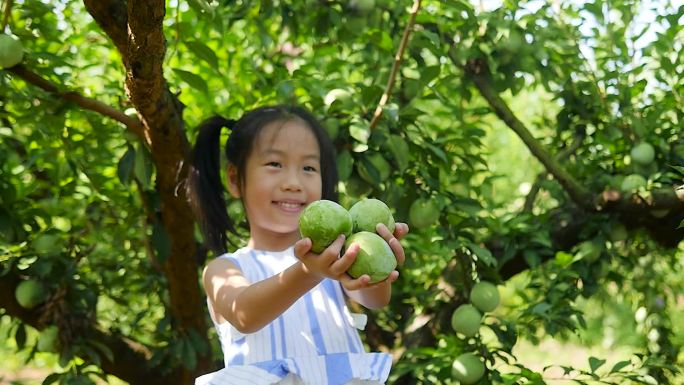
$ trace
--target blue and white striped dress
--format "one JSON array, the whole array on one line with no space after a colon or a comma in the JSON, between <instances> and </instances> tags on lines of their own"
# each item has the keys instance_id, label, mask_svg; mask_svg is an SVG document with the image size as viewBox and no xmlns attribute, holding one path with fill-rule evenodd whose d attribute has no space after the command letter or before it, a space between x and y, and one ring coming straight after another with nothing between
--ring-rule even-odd
<instances>
[{"instance_id":1,"label":"blue and white striped dress","mask_svg":"<svg viewBox=\"0 0 684 385\"><path fill-rule=\"evenodd\" d=\"M198 377L195 385L259 385L276 384L289 374L294 374L309 385L345 385L353 379L376 381L383 384L387 379L391 365L391 357L386 353L366 353L354 324L354 318L346 306L342 289L338 281L326 279L302 297L276 319L255 333L247 334L240 333L228 322L218 323L214 321L224 355L225 369ZM240 268L244 276L251 282L258 282L281 272L297 261L292 247L280 252L267 252L244 248L219 258L227 258Z\"/></svg>"}]
</instances>

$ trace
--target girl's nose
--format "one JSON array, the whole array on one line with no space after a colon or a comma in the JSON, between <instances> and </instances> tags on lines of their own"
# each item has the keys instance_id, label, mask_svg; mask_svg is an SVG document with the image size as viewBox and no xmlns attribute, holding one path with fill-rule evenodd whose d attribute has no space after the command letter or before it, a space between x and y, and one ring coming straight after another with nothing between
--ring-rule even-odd
<instances>
[{"instance_id":1,"label":"girl's nose","mask_svg":"<svg viewBox=\"0 0 684 385\"><path fill-rule=\"evenodd\" d=\"M286 176L282 182L281 187L284 191L299 191L303 188L299 177L296 172L289 172Z\"/></svg>"}]
</instances>

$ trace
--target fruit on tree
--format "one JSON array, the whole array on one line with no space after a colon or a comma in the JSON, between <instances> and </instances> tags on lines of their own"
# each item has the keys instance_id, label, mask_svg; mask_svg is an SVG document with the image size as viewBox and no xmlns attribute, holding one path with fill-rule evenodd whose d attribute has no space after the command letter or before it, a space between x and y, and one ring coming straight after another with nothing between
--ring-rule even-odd
<instances>
[{"instance_id":1,"label":"fruit on tree","mask_svg":"<svg viewBox=\"0 0 684 385\"><path fill-rule=\"evenodd\" d=\"M638 174L630 174L623 179L619 189L624 193L629 193L644 187L647 185L646 179L642 176Z\"/></svg>"},{"instance_id":2,"label":"fruit on tree","mask_svg":"<svg viewBox=\"0 0 684 385\"><path fill-rule=\"evenodd\" d=\"M356 197L364 196L372 191L372 186L356 175L352 175L345 183L346 189L346 194Z\"/></svg>"},{"instance_id":3,"label":"fruit on tree","mask_svg":"<svg viewBox=\"0 0 684 385\"><path fill-rule=\"evenodd\" d=\"M326 249L341 233L348 237L352 230L352 221L349 212L343 207L337 203L329 200L318 200L308 205L300 215L299 224L301 236L311 238L312 244L311 250L316 253L319 253Z\"/></svg>"},{"instance_id":4,"label":"fruit on tree","mask_svg":"<svg viewBox=\"0 0 684 385\"><path fill-rule=\"evenodd\" d=\"M475 336L479 331L482 319L482 315L475 306L468 304L462 304L452 314L451 321L451 325L454 330L455 331L469 337Z\"/></svg>"},{"instance_id":5,"label":"fruit on tree","mask_svg":"<svg viewBox=\"0 0 684 385\"><path fill-rule=\"evenodd\" d=\"M655 155L655 151L652 145L647 142L641 142L632 148L630 154L631 157L634 162L643 165L647 165L654 161Z\"/></svg>"},{"instance_id":6,"label":"fruit on tree","mask_svg":"<svg viewBox=\"0 0 684 385\"><path fill-rule=\"evenodd\" d=\"M27 309L32 309L45 300L47 295L46 291L42 283L34 279L28 279L19 283L15 290L15 297L18 303L23 307Z\"/></svg>"},{"instance_id":7,"label":"fruit on tree","mask_svg":"<svg viewBox=\"0 0 684 385\"><path fill-rule=\"evenodd\" d=\"M386 279L397 266L396 258L388 244L382 237L373 232L363 231L352 234L346 241L344 249L348 249L353 243L359 244L360 248L355 260L349 268L347 273L354 278L358 278L365 274L370 276L370 283L375 283Z\"/></svg>"},{"instance_id":8,"label":"fruit on tree","mask_svg":"<svg viewBox=\"0 0 684 385\"><path fill-rule=\"evenodd\" d=\"M352 231L355 232L365 231L372 232L376 232L376 227L378 223L383 223L393 234L395 227L395 221L389 207L383 201L372 198L363 199L354 204L349 210L352 220Z\"/></svg>"},{"instance_id":9,"label":"fruit on tree","mask_svg":"<svg viewBox=\"0 0 684 385\"><path fill-rule=\"evenodd\" d=\"M628 236L628 233L626 228L623 224L619 223L615 223L615 224L611 226L610 232L609 234L609 238L611 242L620 242L626 240Z\"/></svg>"},{"instance_id":10,"label":"fruit on tree","mask_svg":"<svg viewBox=\"0 0 684 385\"><path fill-rule=\"evenodd\" d=\"M23 50L23 46L20 40L12 36L4 34L0 34L0 68L10 68L22 62L24 53Z\"/></svg>"},{"instance_id":11,"label":"fruit on tree","mask_svg":"<svg viewBox=\"0 0 684 385\"><path fill-rule=\"evenodd\" d=\"M452 376L463 385L469 385L474 384L480 380L483 377L485 370L484 364L478 356L473 353L463 353L454 360L452 364Z\"/></svg>"},{"instance_id":12,"label":"fruit on tree","mask_svg":"<svg viewBox=\"0 0 684 385\"><path fill-rule=\"evenodd\" d=\"M57 352L58 348L58 342L59 332L58 327L54 325L50 325L41 331L38 339L37 346L37 350L44 352Z\"/></svg>"},{"instance_id":13,"label":"fruit on tree","mask_svg":"<svg viewBox=\"0 0 684 385\"><path fill-rule=\"evenodd\" d=\"M476 308L483 312L489 312L494 310L500 304L500 296L497 287L492 283L485 281L480 281L473 286L470 293L470 301Z\"/></svg>"},{"instance_id":14,"label":"fruit on tree","mask_svg":"<svg viewBox=\"0 0 684 385\"><path fill-rule=\"evenodd\" d=\"M427 228L434 224L439 219L440 211L437 202L431 199L418 199L412 203L409 209L409 220L412 228L423 229Z\"/></svg>"},{"instance_id":15,"label":"fruit on tree","mask_svg":"<svg viewBox=\"0 0 684 385\"><path fill-rule=\"evenodd\" d=\"M579 244L578 249L578 253L581 258L589 262L593 262L597 260L601 254L603 249L601 245L597 242L587 240L589 241L584 241Z\"/></svg>"}]
</instances>

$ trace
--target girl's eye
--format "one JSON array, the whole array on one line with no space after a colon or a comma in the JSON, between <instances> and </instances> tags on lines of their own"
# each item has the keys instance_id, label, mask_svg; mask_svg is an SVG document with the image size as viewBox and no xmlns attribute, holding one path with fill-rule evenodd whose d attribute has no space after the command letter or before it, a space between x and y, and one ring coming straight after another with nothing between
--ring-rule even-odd
<instances>
[{"instance_id":1,"label":"girl's eye","mask_svg":"<svg viewBox=\"0 0 684 385\"><path fill-rule=\"evenodd\" d=\"M317 171L315 167L310 166L306 166L305 165L304 170L309 172L313 172Z\"/></svg>"},{"instance_id":2,"label":"girl's eye","mask_svg":"<svg viewBox=\"0 0 684 385\"><path fill-rule=\"evenodd\" d=\"M269 162L265 165L272 167L276 167L280 168L281 167L281 163L273 161L271 162Z\"/></svg>"}]
</instances>

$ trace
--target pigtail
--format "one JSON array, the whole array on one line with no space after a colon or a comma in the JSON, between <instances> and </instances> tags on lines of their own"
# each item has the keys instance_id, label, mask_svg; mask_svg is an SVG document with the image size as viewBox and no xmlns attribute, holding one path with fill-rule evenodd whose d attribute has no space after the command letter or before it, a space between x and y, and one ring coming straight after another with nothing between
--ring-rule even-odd
<instances>
[{"instance_id":1,"label":"pigtail","mask_svg":"<svg viewBox=\"0 0 684 385\"><path fill-rule=\"evenodd\" d=\"M188 187L189 187L188 195L208 247L218 254L226 253L228 240L227 232L236 233L235 226L228 214L225 197L227 193L221 179L220 140L221 129L225 127L232 128L235 122L219 116L213 116L199 125L199 132L192 153Z\"/></svg>"}]
</instances>

